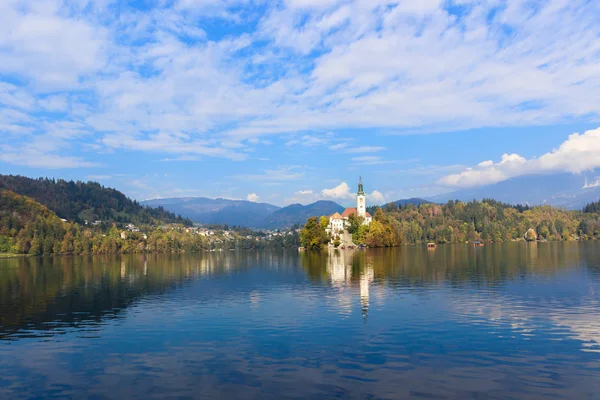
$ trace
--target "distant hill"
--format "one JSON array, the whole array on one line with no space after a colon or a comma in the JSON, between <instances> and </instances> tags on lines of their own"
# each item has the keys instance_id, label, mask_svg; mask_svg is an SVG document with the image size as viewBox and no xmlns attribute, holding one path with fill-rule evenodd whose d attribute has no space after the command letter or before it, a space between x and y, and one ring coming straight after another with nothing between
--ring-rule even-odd
<instances>
[{"instance_id":1,"label":"distant hill","mask_svg":"<svg viewBox=\"0 0 600 400\"><path fill-rule=\"evenodd\" d=\"M293 204L282 208L266 203L257 203L241 200L234 200L218 198L214 199L202 197L189 197L187 198L173 198L149 200L141 203L152 207L161 206L170 211L181 215L201 224L215 224L235 226L242 226L252 228L264 228L275 229L289 227L296 224L304 224L309 216L329 215L344 209L341 205L331 201L318 201L309 205Z\"/></svg>"},{"instance_id":2,"label":"distant hill","mask_svg":"<svg viewBox=\"0 0 600 400\"><path fill-rule=\"evenodd\" d=\"M98 220L125 223L143 224L182 223L191 226L191 221L187 220L161 208L153 208L142 206L136 201L130 199L122 193L115 189L107 188L95 182L89 182L58 180L44 178L34 179L22 176L6 175L0 175L0 189L6 189L18 194L26 196L42 204L55 213L58 217L81 223L85 220L92 221Z\"/></svg>"},{"instance_id":3,"label":"distant hill","mask_svg":"<svg viewBox=\"0 0 600 400\"><path fill-rule=\"evenodd\" d=\"M270 228L279 228L288 227L297 224L304 224L309 217L315 216L330 215L336 212L341 212L345 209L340 205L332 201L318 201L309 205L293 204L282 208L269 216L265 222L265 227Z\"/></svg>"},{"instance_id":4,"label":"distant hill","mask_svg":"<svg viewBox=\"0 0 600 400\"><path fill-rule=\"evenodd\" d=\"M438 203L444 203L450 200L459 200L463 201L478 200L489 198L509 204L550 205L572 209L581 210L586 204L600 200L600 180L596 173L591 173L579 175L564 173L562 174L540 175L534 175L518 177L494 184L476 188L461 190L433 197L427 200Z\"/></svg>"},{"instance_id":5,"label":"distant hill","mask_svg":"<svg viewBox=\"0 0 600 400\"><path fill-rule=\"evenodd\" d=\"M195 222L203 224L209 224L232 225L254 228L264 227L264 223L267 217L281 208L265 203L258 203L242 200L234 200L218 198L214 199L202 197L190 197L186 198L172 198L148 200L141 203L151 207L161 206L170 211L181 215Z\"/></svg>"}]
</instances>

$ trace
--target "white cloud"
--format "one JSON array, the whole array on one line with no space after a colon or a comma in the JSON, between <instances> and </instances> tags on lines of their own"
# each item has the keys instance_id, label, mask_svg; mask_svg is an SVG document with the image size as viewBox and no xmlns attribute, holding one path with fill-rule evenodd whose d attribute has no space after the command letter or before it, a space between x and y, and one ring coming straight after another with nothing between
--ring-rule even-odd
<instances>
[{"instance_id":1,"label":"white cloud","mask_svg":"<svg viewBox=\"0 0 600 400\"><path fill-rule=\"evenodd\" d=\"M344 151L347 153L353 154L358 153L370 153L379 152L385 150L385 147L379 146L361 146L359 147L349 148Z\"/></svg>"},{"instance_id":2,"label":"white cloud","mask_svg":"<svg viewBox=\"0 0 600 400\"><path fill-rule=\"evenodd\" d=\"M360 156L356 157L352 157L353 164L359 166L375 165L390 164L400 164L410 162L415 159L407 160L387 160L380 156Z\"/></svg>"},{"instance_id":3,"label":"white cloud","mask_svg":"<svg viewBox=\"0 0 600 400\"><path fill-rule=\"evenodd\" d=\"M587 178L584 185L582 188L583 189L588 189L593 188L600 187L600 176L597 176L592 182L588 182Z\"/></svg>"},{"instance_id":4,"label":"white cloud","mask_svg":"<svg viewBox=\"0 0 600 400\"><path fill-rule=\"evenodd\" d=\"M336 151L344 149L348 146L348 143L339 143L329 146L330 151L331 150Z\"/></svg>"},{"instance_id":5,"label":"white cloud","mask_svg":"<svg viewBox=\"0 0 600 400\"><path fill-rule=\"evenodd\" d=\"M353 197L351 191L350 193L350 188L346 182L342 182L335 187L328 189L323 189L321 192L323 198L336 199L345 199Z\"/></svg>"},{"instance_id":6,"label":"white cloud","mask_svg":"<svg viewBox=\"0 0 600 400\"><path fill-rule=\"evenodd\" d=\"M246 198L248 201L253 202L258 202L259 198L259 196L255 193L249 193Z\"/></svg>"},{"instance_id":7,"label":"white cloud","mask_svg":"<svg viewBox=\"0 0 600 400\"><path fill-rule=\"evenodd\" d=\"M270 169L264 170L260 173L252 174L240 174L231 177L239 180L250 181L256 181L270 183L276 182L295 181L304 177L303 167L299 166L281 166L275 169Z\"/></svg>"},{"instance_id":8,"label":"white cloud","mask_svg":"<svg viewBox=\"0 0 600 400\"><path fill-rule=\"evenodd\" d=\"M319 191L315 191L308 189L296 191L293 196L286 198L284 202L287 204L296 203L306 204L321 200L330 200L338 202L344 205L353 205L357 195L351 191L350 186L344 181L331 188L323 189ZM372 192L367 194L367 201L369 205L376 205L386 203L386 197L380 191L375 190Z\"/></svg>"},{"instance_id":9,"label":"white cloud","mask_svg":"<svg viewBox=\"0 0 600 400\"><path fill-rule=\"evenodd\" d=\"M78 157L64 156L55 154L34 148L14 149L7 146L0 146L0 161L16 165L35 168L60 169L97 167L100 164L86 161Z\"/></svg>"},{"instance_id":10,"label":"white cloud","mask_svg":"<svg viewBox=\"0 0 600 400\"><path fill-rule=\"evenodd\" d=\"M370 194L369 193L368 198L369 204L374 205L380 205L384 203L385 203L385 196L380 192L376 190L375 190Z\"/></svg>"},{"instance_id":11,"label":"white cloud","mask_svg":"<svg viewBox=\"0 0 600 400\"><path fill-rule=\"evenodd\" d=\"M20 151L47 133L45 110L57 114L56 121L79 123L76 134L64 138L63 146L50 152L56 157L73 157L67 150L83 134L106 151L119 149L179 156L200 156L247 160L248 146L267 145L256 138L269 135L296 135L297 144L365 154L384 150L376 146L350 146L345 142L337 143L318 133L351 128L361 134L452 131L457 129L496 126L525 126L600 117L600 25L596 24L600 9L598 1L538 2L534 9L528 1L499 1L297 0L263 3L243 0L199 1L156 2L144 12L123 5L116 14L107 2L37 1L14 0L0 2L0 75L12 83L0 83L0 145L5 141ZM240 26L224 37L203 31L217 20ZM28 135L18 145L13 138L22 134ZM550 156L542 162L550 164L557 162ZM485 165L473 169L505 168ZM576 159L570 166L577 165L588 161Z\"/></svg>"},{"instance_id":12,"label":"white cloud","mask_svg":"<svg viewBox=\"0 0 600 400\"><path fill-rule=\"evenodd\" d=\"M566 172L579 173L600 167L600 128L587 131L583 134L576 133L572 134L556 149L537 158L527 159L517 154L504 154L500 162L485 161L480 163L475 168L468 168L458 173L445 176L440 180L441 184L456 187L468 187L484 185L500 182L513 177L539 173Z\"/></svg>"},{"instance_id":13,"label":"white cloud","mask_svg":"<svg viewBox=\"0 0 600 400\"><path fill-rule=\"evenodd\" d=\"M112 175L87 175L86 177L88 180L95 181L107 180L112 179Z\"/></svg>"},{"instance_id":14,"label":"white cloud","mask_svg":"<svg viewBox=\"0 0 600 400\"><path fill-rule=\"evenodd\" d=\"M331 139L333 135L331 132L326 134L316 135L304 135L300 137L289 140L286 143L287 146L299 146L297 145L308 147L317 147L322 146L328 144Z\"/></svg>"},{"instance_id":15,"label":"white cloud","mask_svg":"<svg viewBox=\"0 0 600 400\"><path fill-rule=\"evenodd\" d=\"M159 160L162 162L171 162L190 161L197 161L200 159L196 156L188 155L184 155L180 156L172 158L166 158Z\"/></svg>"}]
</instances>

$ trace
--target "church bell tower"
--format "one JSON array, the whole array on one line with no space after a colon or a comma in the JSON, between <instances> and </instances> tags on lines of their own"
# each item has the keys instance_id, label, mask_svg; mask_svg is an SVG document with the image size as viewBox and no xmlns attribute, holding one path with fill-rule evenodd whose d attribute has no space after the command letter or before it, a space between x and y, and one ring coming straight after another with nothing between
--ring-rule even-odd
<instances>
[{"instance_id":1,"label":"church bell tower","mask_svg":"<svg viewBox=\"0 0 600 400\"><path fill-rule=\"evenodd\" d=\"M359 180L358 190L357 197L357 215L364 218L366 217L366 195L365 195L362 181L362 177L360 177Z\"/></svg>"}]
</instances>

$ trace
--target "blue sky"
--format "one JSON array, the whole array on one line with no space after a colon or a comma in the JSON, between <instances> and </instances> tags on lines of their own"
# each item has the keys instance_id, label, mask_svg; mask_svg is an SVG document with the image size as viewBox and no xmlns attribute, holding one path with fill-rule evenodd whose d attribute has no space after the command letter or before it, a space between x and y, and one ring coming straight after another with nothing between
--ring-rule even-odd
<instances>
[{"instance_id":1,"label":"blue sky","mask_svg":"<svg viewBox=\"0 0 600 400\"><path fill-rule=\"evenodd\" d=\"M599 1L333 0L187 0L118 2L107 0L36 1L6 0L0 3L0 172L98 181L138 199L192 196L224 197L283 204L329 199L348 205L361 174L372 204L409 197L426 196L497 182L523 174L565 172L580 173L600 167L600 5Z\"/></svg>"}]
</instances>

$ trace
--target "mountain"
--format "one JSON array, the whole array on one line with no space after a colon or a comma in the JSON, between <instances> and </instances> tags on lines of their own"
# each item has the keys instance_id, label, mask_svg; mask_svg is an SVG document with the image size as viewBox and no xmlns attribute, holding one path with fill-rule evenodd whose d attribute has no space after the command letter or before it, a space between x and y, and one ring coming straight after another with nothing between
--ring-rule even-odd
<instances>
[{"instance_id":1,"label":"mountain","mask_svg":"<svg viewBox=\"0 0 600 400\"><path fill-rule=\"evenodd\" d=\"M116 189L106 188L95 182L68 181L60 179L56 180L44 178L34 179L22 176L6 175L0 175L0 189L9 190L17 194L29 197L45 206L61 218L81 223L85 220L92 221L98 220L124 223L145 224L182 223L191 226L191 222L161 208L144 207L136 201L130 199Z\"/></svg>"},{"instance_id":2,"label":"mountain","mask_svg":"<svg viewBox=\"0 0 600 400\"><path fill-rule=\"evenodd\" d=\"M304 224L309 217L315 216L330 215L336 212L341 212L345 209L338 204L332 201L318 201L309 205L293 204L282 208L270 215L265 222L265 227L270 228L278 228L289 227L296 224Z\"/></svg>"},{"instance_id":3,"label":"mountain","mask_svg":"<svg viewBox=\"0 0 600 400\"><path fill-rule=\"evenodd\" d=\"M600 177L592 173L579 175L564 173L560 174L521 176L494 184L476 188L460 190L430 198L429 200L438 203L444 203L450 200L458 200L465 201L489 198L509 204L548 205L563 207L570 209L582 209L586 204L600 200Z\"/></svg>"},{"instance_id":4,"label":"mountain","mask_svg":"<svg viewBox=\"0 0 600 400\"><path fill-rule=\"evenodd\" d=\"M141 203L151 207L159 206L188 218L197 223L206 224L232 225L254 228L264 227L264 222L268 216L279 210L279 207L265 203L258 203L242 200L234 200L218 198L214 199L202 197L190 197L186 198L172 198L148 200Z\"/></svg>"},{"instance_id":5,"label":"mountain","mask_svg":"<svg viewBox=\"0 0 600 400\"><path fill-rule=\"evenodd\" d=\"M344 209L341 205L331 201L318 201L309 205L293 204L282 208L266 203L257 203L241 200L234 200L218 198L214 199L202 197L189 197L187 198L178 198L156 199L142 202L142 204L152 207L159 206L188 218L195 222L203 224L213 224L250 227L248 228L266 228L273 229L289 227L296 224L304 224L307 218L312 216L329 215Z\"/></svg>"}]
</instances>

